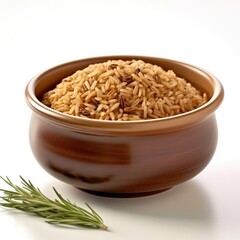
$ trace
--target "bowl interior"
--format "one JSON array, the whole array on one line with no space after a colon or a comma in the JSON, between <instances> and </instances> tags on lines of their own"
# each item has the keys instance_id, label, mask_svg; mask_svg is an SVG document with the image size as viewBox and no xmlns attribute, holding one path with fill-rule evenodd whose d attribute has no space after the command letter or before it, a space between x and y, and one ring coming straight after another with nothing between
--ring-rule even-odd
<instances>
[{"instance_id":1,"label":"bowl interior","mask_svg":"<svg viewBox=\"0 0 240 240\"><path fill-rule=\"evenodd\" d=\"M164 132L169 130L173 131L177 128L186 126L195 123L212 114L218 107L222 101L224 93L221 83L214 76L203 70L194 66L181 62L168 59L142 56L120 56L107 56L84 59L68 62L49 69L35 77L31 80L26 88L26 100L31 109L36 113L42 115L45 119L69 128L75 131L86 131L90 133L97 134L95 133L106 135L112 133L121 135L128 134L147 134L156 130ZM120 60L118 59L125 60L142 60L148 63L155 64L162 67L165 70L173 70L176 74L176 75L185 79L198 89L208 94L209 101L198 108L188 112L176 115L170 117L144 120L128 121L110 121L82 118L76 117L61 113L48 107L41 103L41 100L44 93L52 89L64 78L74 73L78 70L85 68L91 64L104 62L110 60Z\"/></svg>"}]
</instances>

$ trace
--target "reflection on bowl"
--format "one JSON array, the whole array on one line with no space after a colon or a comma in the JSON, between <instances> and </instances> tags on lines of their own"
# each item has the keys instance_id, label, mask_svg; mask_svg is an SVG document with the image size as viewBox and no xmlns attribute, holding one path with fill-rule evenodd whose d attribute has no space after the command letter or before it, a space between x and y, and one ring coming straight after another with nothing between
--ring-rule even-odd
<instances>
[{"instance_id":1,"label":"reflection on bowl","mask_svg":"<svg viewBox=\"0 0 240 240\"><path fill-rule=\"evenodd\" d=\"M221 84L214 76L203 70L188 64L171 60L159 58L138 56L107 56L78 60L60 65L45 71L32 79L26 87L26 100L33 112L30 127L30 142L32 150L37 160L45 170L57 178L78 188L98 194L121 196L133 196L153 193L163 191L192 178L205 168L213 156L217 143L217 126L214 112L222 102L224 92ZM65 77L70 75L78 70L86 67L90 64L109 60L120 59L124 60L139 59L160 66L166 70L171 69L179 76L184 78L210 97L209 101L197 109L186 113L165 118L131 121L114 121L98 120L75 117L58 112L41 103L41 98L44 93L51 89Z\"/></svg>"}]
</instances>

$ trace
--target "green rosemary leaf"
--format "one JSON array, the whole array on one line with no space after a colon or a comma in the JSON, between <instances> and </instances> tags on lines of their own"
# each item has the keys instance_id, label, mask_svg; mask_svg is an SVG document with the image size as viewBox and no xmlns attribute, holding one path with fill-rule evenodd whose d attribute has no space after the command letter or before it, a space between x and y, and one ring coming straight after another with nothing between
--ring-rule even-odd
<instances>
[{"instance_id":1,"label":"green rosemary leaf","mask_svg":"<svg viewBox=\"0 0 240 240\"><path fill-rule=\"evenodd\" d=\"M13 208L45 218L47 223L61 225L67 225L89 227L93 228L97 228L106 230L107 226L103 222L102 218L92 209L89 204L85 203L89 210L80 207L75 204L68 199L63 198L63 197L53 186L53 190L57 198L53 200L50 199L42 193L40 189L35 187L31 182L26 180L20 176L22 185L21 187L12 183L10 179L7 177L4 178L0 176L3 181L13 189L11 190L0 189L4 196L0 196L0 206L8 208Z\"/></svg>"}]
</instances>

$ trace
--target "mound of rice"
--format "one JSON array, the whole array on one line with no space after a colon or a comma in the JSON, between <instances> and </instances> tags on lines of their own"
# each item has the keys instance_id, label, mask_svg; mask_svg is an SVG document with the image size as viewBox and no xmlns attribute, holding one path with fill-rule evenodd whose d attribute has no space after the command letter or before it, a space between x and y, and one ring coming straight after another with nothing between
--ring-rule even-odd
<instances>
[{"instance_id":1,"label":"mound of rice","mask_svg":"<svg viewBox=\"0 0 240 240\"><path fill-rule=\"evenodd\" d=\"M185 80L177 76L172 70L164 71L161 67L138 60L125 61L121 60L109 60L109 61L90 65L84 69L79 70L72 75L65 78L52 90L44 94L42 102L51 108L66 114L86 118L105 120L116 120L121 121L160 118L167 117L183 113L197 108L208 101L206 93L202 93Z\"/></svg>"}]
</instances>

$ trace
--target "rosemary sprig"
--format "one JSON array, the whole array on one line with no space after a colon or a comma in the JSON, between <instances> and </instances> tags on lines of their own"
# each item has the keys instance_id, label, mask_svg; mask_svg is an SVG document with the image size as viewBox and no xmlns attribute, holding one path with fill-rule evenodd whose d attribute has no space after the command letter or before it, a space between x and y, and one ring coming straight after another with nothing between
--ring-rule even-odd
<instances>
[{"instance_id":1,"label":"rosemary sprig","mask_svg":"<svg viewBox=\"0 0 240 240\"><path fill-rule=\"evenodd\" d=\"M0 206L10 208L14 208L25 212L34 214L39 216L45 218L47 223L54 224L78 226L97 228L106 230L107 226L103 222L102 218L86 203L85 203L89 210L86 210L78 206L72 202L68 199L64 199L60 193L53 187L53 189L57 197L55 200L51 200L42 193L39 188L34 187L34 186L29 180L27 181L22 177L20 175L22 185L22 188L12 183L8 177L4 178L0 176L13 190L8 190L0 189L1 192L3 192L4 196L0 196L1 201L0 202Z\"/></svg>"}]
</instances>

